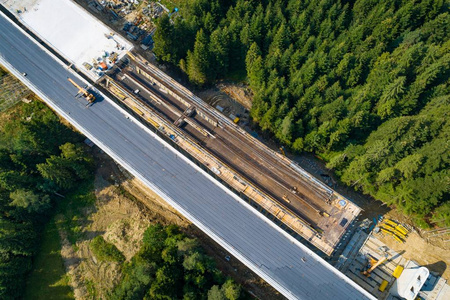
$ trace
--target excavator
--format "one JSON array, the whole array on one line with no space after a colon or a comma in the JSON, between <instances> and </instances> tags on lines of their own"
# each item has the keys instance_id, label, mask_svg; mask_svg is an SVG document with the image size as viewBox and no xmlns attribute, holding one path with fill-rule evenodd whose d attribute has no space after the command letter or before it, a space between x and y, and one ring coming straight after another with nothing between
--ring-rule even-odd
<instances>
[{"instance_id":1,"label":"excavator","mask_svg":"<svg viewBox=\"0 0 450 300\"><path fill-rule=\"evenodd\" d=\"M78 96L82 95L89 103L90 106L95 100L96 99L94 95L87 90L87 86L86 88L83 88L80 86L70 78L67 78L69 82L71 82L74 86L78 88L79 91L78 92L76 96L78 97Z\"/></svg>"}]
</instances>

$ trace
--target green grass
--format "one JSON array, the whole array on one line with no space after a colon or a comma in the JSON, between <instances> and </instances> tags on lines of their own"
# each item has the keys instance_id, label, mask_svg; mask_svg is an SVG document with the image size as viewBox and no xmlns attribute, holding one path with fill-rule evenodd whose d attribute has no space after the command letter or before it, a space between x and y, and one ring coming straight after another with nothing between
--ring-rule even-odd
<instances>
[{"instance_id":1,"label":"green grass","mask_svg":"<svg viewBox=\"0 0 450 300\"><path fill-rule=\"evenodd\" d=\"M28 279L24 299L41 299L45 300L52 299L74 299L73 292L69 284L69 278L66 274L61 255L61 243L58 228L65 231L70 242L75 246L76 241L82 236L82 228L85 224L85 218L82 211L86 206L91 205L95 202L95 196L93 190L93 179L80 184L79 188L74 192L67 194L57 205L56 213L63 217L59 218L53 217L46 225L42 234L42 244L33 264L33 268Z\"/></svg>"},{"instance_id":2,"label":"green grass","mask_svg":"<svg viewBox=\"0 0 450 300\"><path fill-rule=\"evenodd\" d=\"M104 240L104 239L101 235L96 237L90 242L90 247L92 251L97 258L98 260L103 261L118 262L122 262L126 259L125 258L121 252L119 251L115 245L108 242Z\"/></svg>"},{"instance_id":3,"label":"green grass","mask_svg":"<svg viewBox=\"0 0 450 300\"><path fill-rule=\"evenodd\" d=\"M42 234L42 242L40 250L35 258L32 271L28 279L24 299L37 300L41 299L45 300L52 299L74 299L73 293L71 288L69 285L69 279L65 271L62 258L60 253L61 247L60 239L54 219L51 219L46 225Z\"/></svg>"},{"instance_id":4,"label":"green grass","mask_svg":"<svg viewBox=\"0 0 450 300\"><path fill-rule=\"evenodd\" d=\"M94 194L93 177L92 180L87 180L79 186L77 190L66 195L66 199L61 199L57 210L59 214L64 216L58 220L57 225L66 232L69 241L75 248L76 241L80 239L83 234L82 230L87 222L86 217L83 212L83 208L94 204L96 199Z\"/></svg>"},{"instance_id":5,"label":"green grass","mask_svg":"<svg viewBox=\"0 0 450 300\"><path fill-rule=\"evenodd\" d=\"M181 8L179 7L183 5L183 0L162 0L160 1L171 13L175 7Z\"/></svg>"},{"instance_id":6,"label":"green grass","mask_svg":"<svg viewBox=\"0 0 450 300\"><path fill-rule=\"evenodd\" d=\"M86 298L93 299L97 299L97 293L96 289L95 284L92 280L85 280L85 284L89 297Z\"/></svg>"}]
</instances>

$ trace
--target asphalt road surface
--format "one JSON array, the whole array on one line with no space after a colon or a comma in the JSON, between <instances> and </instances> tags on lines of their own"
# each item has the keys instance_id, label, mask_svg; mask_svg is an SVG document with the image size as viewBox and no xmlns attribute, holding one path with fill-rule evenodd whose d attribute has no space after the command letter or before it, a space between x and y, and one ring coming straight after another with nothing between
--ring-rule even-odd
<instances>
[{"instance_id":1,"label":"asphalt road surface","mask_svg":"<svg viewBox=\"0 0 450 300\"><path fill-rule=\"evenodd\" d=\"M71 77L82 86L86 85L12 24L0 12L0 52L2 63L59 113L85 134L107 153L161 196L196 225L288 298L295 299L374 299L355 283L336 270L304 246L284 232L254 209L178 153L155 135L151 133L109 100L105 98L86 108L87 102L82 98L74 98L78 91L66 78ZM26 77L22 76L23 71L27 73Z\"/></svg>"}]
</instances>

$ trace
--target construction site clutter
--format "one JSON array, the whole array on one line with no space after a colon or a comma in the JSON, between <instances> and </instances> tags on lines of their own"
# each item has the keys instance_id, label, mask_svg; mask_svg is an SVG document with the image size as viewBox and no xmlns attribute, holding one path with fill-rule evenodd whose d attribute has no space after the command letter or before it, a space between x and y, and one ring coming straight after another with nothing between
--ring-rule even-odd
<instances>
[{"instance_id":1,"label":"construction site clutter","mask_svg":"<svg viewBox=\"0 0 450 300\"><path fill-rule=\"evenodd\" d=\"M166 137L179 149L195 160L219 180L291 233L299 236L328 255L332 254L344 234L360 212L360 208L309 174L284 155L272 150L238 126L236 118L230 119L194 95L141 57L129 53L127 60L121 62L107 73L101 84L144 120Z\"/></svg>"},{"instance_id":2,"label":"construction site clutter","mask_svg":"<svg viewBox=\"0 0 450 300\"><path fill-rule=\"evenodd\" d=\"M396 241L400 243L404 243L407 236L409 232L403 225L393 220L389 219L385 219L384 222L379 225L379 228L382 233L392 236Z\"/></svg>"},{"instance_id":3,"label":"construction site clutter","mask_svg":"<svg viewBox=\"0 0 450 300\"><path fill-rule=\"evenodd\" d=\"M56 1L52 0L24 0L18 1L0 0L0 3L10 10L23 23L35 33L76 68L83 71L90 79L96 81L109 69L114 65L116 61L124 56L126 52L132 49L133 45L124 38L114 33L106 26L73 1L65 0Z\"/></svg>"}]
</instances>

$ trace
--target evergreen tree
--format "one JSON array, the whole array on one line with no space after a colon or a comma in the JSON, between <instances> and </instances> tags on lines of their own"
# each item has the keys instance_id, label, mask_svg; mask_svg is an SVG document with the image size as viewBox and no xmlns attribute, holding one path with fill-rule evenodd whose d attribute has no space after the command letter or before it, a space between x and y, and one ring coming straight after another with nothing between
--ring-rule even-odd
<instances>
[{"instance_id":1,"label":"evergreen tree","mask_svg":"<svg viewBox=\"0 0 450 300\"><path fill-rule=\"evenodd\" d=\"M188 52L187 59L187 73L189 77L189 80L198 85L202 85L206 83L208 79L208 75L210 59L210 55L208 47L208 39L202 28L197 33L193 52Z\"/></svg>"},{"instance_id":2,"label":"evergreen tree","mask_svg":"<svg viewBox=\"0 0 450 300\"><path fill-rule=\"evenodd\" d=\"M437 174L448 164L446 157L436 146L442 139L433 128L447 129L448 124L436 121L442 117L429 116L429 104L439 97L448 97L450 61L448 46L450 26L446 1L421 1L407 0L398 2L386 0L325 1L224 1L186 0L178 24L190 24L198 38L186 38L186 49L179 52L180 66L194 83L201 84L234 75L245 68L248 83L254 94L250 115L262 130L270 131L282 143L297 151L307 151L322 155L336 171L343 181L389 204L398 206L406 212L416 216L416 220L435 218L434 210L439 208L439 215L446 216L442 211L449 192L438 188ZM414 184L426 184L431 191L428 195L415 190ZM433 147L433 154L422 152ZM413 199L414 194L421 199Z\"/></svg>"},{"instance_id":3,"label":"evergreen tree","mask_svg":"<svg viewBox=\"0 0 450 300\"><path fill-rule=\"evenodd\" d=\"M172 24L168 15L164 14L165 15L161 16L157 24L157 29L153 37L154 43L155 45L153 50L157 57L163 61L174 63L178 62L177 51L177 43L174 43L175 38L175 34L174 27Z\"/></svg>"}]
</instances>

